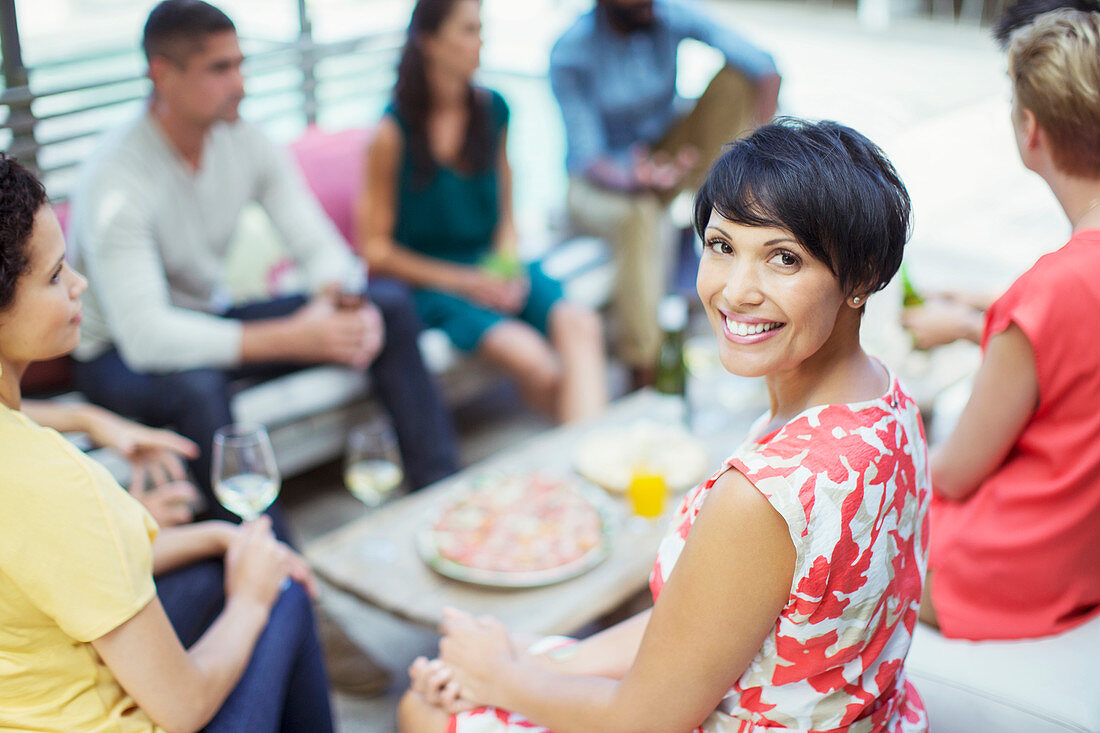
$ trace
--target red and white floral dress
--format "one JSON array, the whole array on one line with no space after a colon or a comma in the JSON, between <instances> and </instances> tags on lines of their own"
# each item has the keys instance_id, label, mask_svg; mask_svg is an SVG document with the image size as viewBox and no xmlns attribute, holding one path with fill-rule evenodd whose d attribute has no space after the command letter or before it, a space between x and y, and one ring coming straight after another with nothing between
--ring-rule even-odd
<instances>
[{"instance_id":1,"label":"red and white floral dress","mask_svg":"<svg viewBox=\"0 0 1100 733\"><path fill-rule=\"evenodd\" d=\"M891 390L881 398L860 403L820 406L807 410L775 432L746 442L710 479L686 495L659 550L650 583L656 601L671 574L707 494L719 476L730 468L743 472L786 521L797 554L789 600L756 657L697 733L916 733L928 730L921 698L905 678L903 666L917 618L926 561L930 486L925 438L915 403L891 374ZM452 718L451 729L457 733L502 733L546 731L514 713L482 708Z\"/></svg>"}]
</instances>

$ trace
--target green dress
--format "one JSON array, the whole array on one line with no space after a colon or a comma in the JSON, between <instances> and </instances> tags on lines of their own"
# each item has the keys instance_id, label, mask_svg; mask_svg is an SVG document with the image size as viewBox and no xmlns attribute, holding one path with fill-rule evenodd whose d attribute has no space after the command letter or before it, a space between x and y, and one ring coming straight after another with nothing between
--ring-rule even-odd
<instances>
[{"instance_id":1,"label":"green dress","mask_svg":"<svg viewBox=\"0 0 1100 733\"><path fill-rule=\"evenodd\" d=\"M493 238L499 219L499 192L496 162L498 152L494 149L489 159L493 162L484 170L469 174L437 163L434 173L427 179L417 172L410 156L403 156L398 181L395 241L423 255L472 266L490 253ZM490 328L510 316L493 311L450 293L427 289L414 289L414 301L426 327L443 329L459 349L473 351ZM544 274L536 262L527 265L530 287L527 302L516 316L546 334L550 310L562 296L561 285ZM488 98L494 146L499 145L509 117L508 107L502 96L493 90L477 89ZM408 126L391 102L384 113L393 117L404 136L408 135Z\"/></svg>"}]
</instances>

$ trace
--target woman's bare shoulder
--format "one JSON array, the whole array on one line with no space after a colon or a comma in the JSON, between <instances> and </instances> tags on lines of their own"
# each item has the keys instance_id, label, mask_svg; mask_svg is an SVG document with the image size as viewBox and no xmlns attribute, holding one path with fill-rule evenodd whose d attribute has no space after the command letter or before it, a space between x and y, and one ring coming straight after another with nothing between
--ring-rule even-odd
<instances>
[{"instance_id":1,"label":"woman's bare shoulder","mask_svg":"<svg viewBox=\"0 0 1100 733\"><path fill-rule=\"evenodd\" d=\"M396 119L390 114L386 114L378 122L367 149L368 156L378 155L388 157L399 156L404 146L404 138L403 133Z\"/></svg>"}]
</instances>

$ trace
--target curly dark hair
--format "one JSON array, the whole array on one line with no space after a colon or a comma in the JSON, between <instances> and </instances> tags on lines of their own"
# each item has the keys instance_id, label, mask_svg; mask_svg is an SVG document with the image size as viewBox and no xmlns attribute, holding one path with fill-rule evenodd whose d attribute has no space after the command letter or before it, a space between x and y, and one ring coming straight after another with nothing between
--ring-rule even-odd
<instances>
[{"instance_id":1,"label":"curly dark hair","mask_svg":"<svg viewBox=\"0 0 1100 733\"><path fill-rule=\"evenodd\" d=\"M47 195L44 187L34 174L14 159L0 152L0 311L6 309L14 298L17 282L29 267L29 257L27 251L27 243L33 232L36 214L47 201Z\"/></svg>"}]
</instances>

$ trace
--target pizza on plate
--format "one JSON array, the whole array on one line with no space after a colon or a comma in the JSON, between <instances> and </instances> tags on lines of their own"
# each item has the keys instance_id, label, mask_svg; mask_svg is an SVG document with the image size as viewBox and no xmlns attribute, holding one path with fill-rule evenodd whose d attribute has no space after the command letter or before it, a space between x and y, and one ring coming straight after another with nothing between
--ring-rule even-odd
<instances>
[{"instance_id":1,"label":"pizza on plate","mask_svg":"<svg viewBox=\"0 0 1100 733\"><path fill-rule=\"evenodd\" d=\"M534 474L502 476L479 482L475 488L443 512L431 527L431 540L438 557L465 568L505 574L523 574L572 567L600 549L603 543L604 521L599 509L571 482L562 478Z\"/></svg>"}]
</instances>

